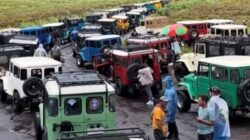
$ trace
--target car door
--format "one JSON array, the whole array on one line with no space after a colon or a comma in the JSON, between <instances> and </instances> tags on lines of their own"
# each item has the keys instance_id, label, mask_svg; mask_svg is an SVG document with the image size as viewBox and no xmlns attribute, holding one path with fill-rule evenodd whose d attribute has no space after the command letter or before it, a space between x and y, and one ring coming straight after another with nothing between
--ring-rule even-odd
<instances>
[{"instance_id":1,"label":"car door","mask_svg":"<svg viewBox=\"0 0 250 140\"><path fill-rule=\"evenodd\" d=\"M198 67L197 78L197 86L198 90L197 94L198 92L197 96L203 95L204 95L208 96L208 92L210 85L210 79L209 68L209 64L205 63L199 63ZM199 97L196 97L196 98L197 99Z\"/></svg>"},{"instance_id":2,"label":"car door","mask_svg":"<svg viewBox=\"0 0 250 140\"><path fill-rule=\"evenodd\" d=\"M206 57L206 51L205 47L206 47L205 43L196 43L195 46L195 57L193 62L192 62L196 68L194 69L197 69L198 63L199 60Z\"/></svg>"}]
</instances>

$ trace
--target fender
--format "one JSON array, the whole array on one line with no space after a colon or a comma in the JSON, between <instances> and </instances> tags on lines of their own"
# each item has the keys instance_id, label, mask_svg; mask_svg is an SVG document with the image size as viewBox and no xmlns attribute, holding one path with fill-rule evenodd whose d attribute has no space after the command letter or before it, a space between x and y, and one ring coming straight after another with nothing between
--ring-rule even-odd
<instances>
[{"instance_id":1,"label":"fender","mask_svg":"<svg viewBox=\"0 0 250 140\"><path fill-rule=\"evenodd\" d=\"M195 95L195 91L192 86L191 83L180 82L178 85L178 87L179 87L183 86L185 90L186 89L188 92L188 96L189 94L190 99L194 101L193 95Z\"/></svg>"},{"instance_id":2,"label":"fender","mask_svg":"<svg viewBox=\"0 0 250 140\"><path fill-rule=\"evenodd\" d=\"M3 75L0 79L4 82L3 83L4 90L7 94L12 95L14 90L13 91L13 87L10 85L12 85L11 82L12 81L11 78L11 73L8 71L7 70L4 77Z\"/></svg>"},{"instance_id":3,"label":"fender","mask_svg":"<svg viewBox=\"0 0 250 140\"><path fill-rule=\"evenodd\" d=\"M179 60L178 59L176 63L178 63L179 62L184 64L190 73L191 72L192 72L196 70L195 62L194 64L192 61L197 61L195 59L195 55L193 53L189 53L187 54L181 55L181 58Z\"/></svg>"}]
</instances>

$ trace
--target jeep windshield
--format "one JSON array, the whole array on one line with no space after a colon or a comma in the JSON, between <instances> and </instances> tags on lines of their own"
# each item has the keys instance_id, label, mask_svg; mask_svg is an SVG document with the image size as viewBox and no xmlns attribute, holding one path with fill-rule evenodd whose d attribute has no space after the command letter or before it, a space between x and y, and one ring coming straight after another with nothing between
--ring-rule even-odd
<instances>
[{"instance_id":1,"label":"jeep windshield","mask_svg":"<svg viewBox=\"0 0 250 140\"><path fill-rule=\"evenodd\" d=\"M125 129L99 130L94 131L76 132L63 132L62 131L60 140L112 140L149 140L141 129L137 128L125 128Z\"/></svg>"}]
</instances>

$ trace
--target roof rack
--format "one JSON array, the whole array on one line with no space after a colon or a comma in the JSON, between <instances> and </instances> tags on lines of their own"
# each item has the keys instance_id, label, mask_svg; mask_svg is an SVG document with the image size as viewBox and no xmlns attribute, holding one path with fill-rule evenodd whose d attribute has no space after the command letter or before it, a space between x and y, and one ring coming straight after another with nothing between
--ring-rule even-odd
<instances>
[{"instance_id":1,"label":"roof rack","mask_svg":"<svg viewBox=\"0 0 250 140\"><path fill-rule=\"evenodd\" d=\"M250 37L240 37L226 36L227 37L223 36L218 36L216 37L212 37L202 38L197 42L204 42L202 41L209 42L221 43L230 44L250 44Z\"/></svg>"},{"instance_id":2,"label":"roof rack","mask_svg":"<svg viewBox=\"0 0 250 140\"><path fill-rule=\"evenodd\" d=\"M85 70L83 71L78 71L64 72L56 73L52 74L52 78L55 79L60 86L61 87L63 87L75 85L84 85L99 84L103 84L105 83L103 78L98 74L95 71L91 70Z\"/></svg>"}]
</instances>

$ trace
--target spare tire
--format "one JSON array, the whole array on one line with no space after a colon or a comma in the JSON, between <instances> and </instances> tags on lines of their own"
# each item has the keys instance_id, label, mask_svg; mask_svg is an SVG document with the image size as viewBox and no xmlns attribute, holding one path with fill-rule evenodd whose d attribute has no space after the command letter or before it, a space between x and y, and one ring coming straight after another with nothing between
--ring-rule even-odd
<instances>
[{"instance_id":1,"label":"spare tire","mask_svg":"<svg viewBox=\"0 0 250 140\"><path fill-rule=\"evenodd\" d=\"M26 79L23 85L23 90L26 95L27 96L32 98L35 97L43 96L44 92L44 86L42 80L36 77L32 77L27 79Z\"/></svg>"},{"instance_id":2,"label":"spare tire","mask_svg":"<svg viewBox=\"0 0 250 140\"><path fill-rule=\"evenodd\" d=\"M190 30L189 35L191 40L192 39L197 39L199 36L199 32L196 30Z\"/></svg>"},{"instance_id":3,"label":"spare tire","mask_svg":"<svg viewBox=\"0 0 250 140\"><path fill-rule=\"evenodd\" d=\"M142 68L142 66L141 65L136 63L133 63L129 65L128 68L127 73L129 80L133 81L138 80L137 75L138 77L138 70Z\"/></svg>"},{"instance_id":4,"label":"spare tire","mask_svg":"<svg viewBox=\"0 0 250 140\"><path fill-rule=\"evenodd\" d=\"M240 84L240 86L239 95L242 102L245 103L250 104L250 79L248 79L246 80Z\"/></svg>"}]
</instances>

